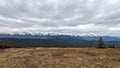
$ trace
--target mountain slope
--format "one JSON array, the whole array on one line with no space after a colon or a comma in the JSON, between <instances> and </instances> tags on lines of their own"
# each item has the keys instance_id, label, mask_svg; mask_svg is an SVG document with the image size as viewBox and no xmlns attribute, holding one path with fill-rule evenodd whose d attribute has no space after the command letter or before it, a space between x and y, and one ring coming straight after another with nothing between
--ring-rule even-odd
<instances>
[{"instance_id":1,"label":"mountain slope","mask_svg":"<svg viewBox=\"0 0 120 68\"><path fill-rule=\"evenodd\" d=\"M92 44L95 48L97 46L98 42L99 36L87 36L71 35L56 35L58 34L54 35L52 34L53 35L49 34L45 35L44 34L36 35L27 34L23 35L17 34L9 35L11 34L0 34L0 43L3 44L15 46L20 47L34 47L32 46L37 47L35 46L44 47L75 47L79 46L84 47L82 46L86 47L90 45L88 44ZM116 47L120 47L120 39L119 37L103 36L102 37L104 41L105 41L106 45L113 45L111 44L115 43Z\"/></svg>"}]
</instances>

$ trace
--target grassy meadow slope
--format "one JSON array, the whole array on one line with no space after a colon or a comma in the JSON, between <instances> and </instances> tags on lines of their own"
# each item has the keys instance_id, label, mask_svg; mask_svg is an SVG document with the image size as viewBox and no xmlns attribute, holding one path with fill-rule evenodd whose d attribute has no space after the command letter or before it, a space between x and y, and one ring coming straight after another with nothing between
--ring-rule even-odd
<instances>
[{"instance_id":1,"label":"grassy meadow slope","mask_svg":"<svg viewBox=\"0 0 120 68\"><path fill-rule=\"evenodd\" d=\"M120 49L109 49L111 48L105 49L88 48L11 48L9 49L0 49L0 68L120 68Z\"/></svg>"}]
</instances>

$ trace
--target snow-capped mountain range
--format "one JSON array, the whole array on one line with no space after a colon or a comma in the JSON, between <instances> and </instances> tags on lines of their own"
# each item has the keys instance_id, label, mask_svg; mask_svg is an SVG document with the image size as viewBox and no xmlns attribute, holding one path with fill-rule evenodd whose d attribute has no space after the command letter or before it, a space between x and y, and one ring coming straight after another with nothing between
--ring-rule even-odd
<instances>
[{"instance_id":1,"label":"snow-capped mountain range","mask_svg":"<svg viewBox=\"0 0 120 68\"><path fill-rule=\"evenodd\" d=\"M20 47L32 47L36 46L43 47L75 47L79 45L86 46L84 47L89 46L90 42L91 44L92 42L93 46L97 46L99 37L102 37L106 44L109 45L113 45L111 44L115 43L116 47L120 47L119 44L120 46L120 37L104 36L98 36L94 34L90 33L91 34L80 34L76 33L75 35L75 33L71 34L65 33L39 33L35 34L31 33L20 33L22 34L18 33L20 34L16 33L13 33L9 34L0 34L0 43L6 44L9 45L14 45Z\"/></svg>"},{"instance_id":2,"label":"snow-capped mountain range","mask_svg":"<svg viewBox=\"0 0 120 68\"><path fill-rule=\"evenodd\" d=\"M86 33L88 34L84 33L66 33L54 32L24 32L20 33L12 32L10 33L2 33L0 34L9 35L37 35L42 36L40 35L44 36L42 35L48 35L52 36L61 35L74 36L98 36L96 34L92 33Z\"/></svg>"},{"instance_id":3,"label":"snow-capped mountain range","mask_svg":"<svg viewBox=\"0 0 120 68\"><path fill-rule=\"evenodd\" d=\"M25 39L46 39L59 38L65 39L68 38L80 39L92 41L94 40L98 40L99 38L100 37L104 37L102 38L106 41L120 41L120 38L119 37L107 36L99 36L93 33L86 34L84 33L81 34L77 33L61 33L47 32L31 33L27 33L23 32L25 33L12 33L4 34L0 34L0 38L12 38Z\"/></svg>"}]
</instances>

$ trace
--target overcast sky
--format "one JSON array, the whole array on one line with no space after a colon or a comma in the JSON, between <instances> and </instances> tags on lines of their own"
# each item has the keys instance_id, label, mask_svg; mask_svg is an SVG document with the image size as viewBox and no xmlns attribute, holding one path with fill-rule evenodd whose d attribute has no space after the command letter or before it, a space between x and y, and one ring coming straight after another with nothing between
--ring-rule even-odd
<instances>
[{"instance_id":1,"label":"overcast sky","mask_svg":"<svg viewBox=\"0 0 120 68\"><path fill-rule=\"evenodd\" d=\"M0 33L13 33L11 32L18 33L26 32L31 33L48 32L52 32L69 33L75 33L86 34L93 33L97 35L114 35L116 36L120 34L120 0L0 0Z\"/></svg>"}]
</instances>

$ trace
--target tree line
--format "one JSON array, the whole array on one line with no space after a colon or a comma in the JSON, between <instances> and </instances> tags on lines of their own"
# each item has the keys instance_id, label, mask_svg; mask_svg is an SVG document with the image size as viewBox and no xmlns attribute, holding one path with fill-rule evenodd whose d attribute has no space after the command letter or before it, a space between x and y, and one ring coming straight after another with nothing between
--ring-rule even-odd
<instances>
[{"instance_id":1,"label":"tree line","mask_svg":"<svg viewBox=\"0 0 120 68\"><path fill-rule=\"evenodd\" d=\"M115 43L114 42L112 43L114 44L110 45L107 46L101 36L98 41L98 43L96 47L97 48L115 48ZM90 48L95 47L94 45L93 47L92 41L91 41L88 46ZM83 47L85 46L82 46L78 45L77 48Z\"/></svg>"},{"instance_id":2,"label":"tree line","mask_svg":"<svg viewBox=\"0 0 120 68\"><path fill-rule=\"evenodd\" d=\"M105 44L101 36L98 41L98 46L97 44L96 48L115 48L115 43L113 41L113 44L108 46ZM7 44L3 43L2 42L1 40L0 43L0 49L9 48L17 48L17 46L12 45L5 43ZM88 47L90 48L93 47L92 41L91 44L90 42ZM81 47L85 47L83 46L79 46L78 44L77 48ZM34 45L34 47L35 47L35 46Z\"/></svg>"},{"instance_id":3,"label":"tree line","mask_svg":"<svg viewBox=\"0 0 120 68\"><path fill-rule=\"evenodd\" d=\"M115 48L115 43L113 41L113 44L108 46L105 44L101 36L98 41L97 49L98 48ZM92 47L92 44L90 42L89 47Z\"/></svg>"}]
</instances>

